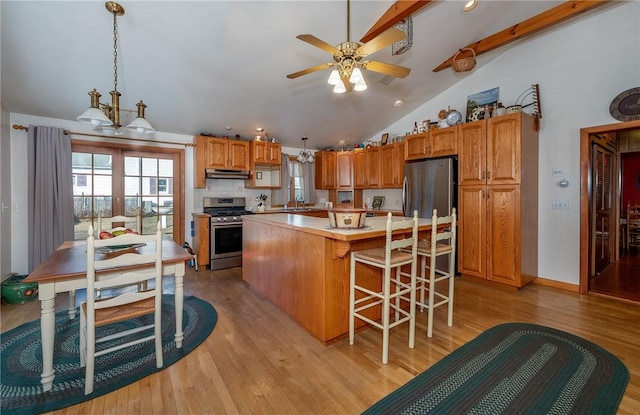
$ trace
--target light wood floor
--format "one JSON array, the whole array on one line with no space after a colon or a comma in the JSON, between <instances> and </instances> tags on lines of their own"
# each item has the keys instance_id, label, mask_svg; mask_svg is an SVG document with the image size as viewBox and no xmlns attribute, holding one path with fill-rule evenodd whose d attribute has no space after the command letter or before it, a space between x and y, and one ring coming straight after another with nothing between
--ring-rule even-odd
<instances>
[{"instance_id":1,"label":"light wood floor","mask_svg":"<svg viewBox=\"0 0 640 415\"><path fill-rule=\"evenodd\" d=\"M615 354L625 363L632 374L619 410L620 414L640 414L640 304L613 300L595 296L583 296L549 287L531 284L518 292L469 280L456 279L456 292L454 328L447 328L444 309L437 310L434 337L426 338L426 314L419 315L415 349L408 349L406 325L391 330L389 365L380 364L381 333L373 328L357 333L355 346L350 346L346 339L326 347L313 338L270 303L253 292L241 279L241 268L214 272L189 270L185 282L185 294L197 296L213 303L219 315L218 325L206 341L193 352L165 370L105 396L56 412L60 414L263 414L355 414L359 413L486 329L503 322L529 322L561 329L586 338ZM39 302L35 301L22 305L1 305L2 332L39 316ZM62 310L65 302L61 296L55 308Z\"/></svg>"}]
</instances>

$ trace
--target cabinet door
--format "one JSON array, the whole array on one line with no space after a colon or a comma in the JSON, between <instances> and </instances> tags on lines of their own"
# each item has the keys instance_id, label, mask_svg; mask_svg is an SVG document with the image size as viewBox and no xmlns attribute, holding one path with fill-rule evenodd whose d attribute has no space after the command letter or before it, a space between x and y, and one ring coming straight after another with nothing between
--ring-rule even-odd
<instances>
[{"instance_id":1,"label":"cabinet door","mask_svg":"<svg viewBox=\"0 0 640 415\"><path fill-rule=\"evenodd\" d=\"M364 159L364 149L359 149L354 151L353 163L354 167L354 188L359 189L366 188L366 173Z\"/></svg>"},{"instance_id":2,"label":"cabinet door","mask_svg":"<svg viewBox=\"0 0 640 415\"><path fill-rule=\"evenodd\" d=\"M366 155L364 156L367 188L380 188L380 165L381 167L380 158L380 147L372 147L364 150Z\"/></svg>"},{"instance_id":3,"label":"cabinet door","mask_svg":"<svg viewBox=\"0 0 640 415\"><path fill-rule=\"evenodd\" d=\"M521 113L517 113L495 118L488 119L487 146L487 184L517 184L521 182Z\"/></svg>"},{"instance_id":4,"label":"cabinet door","mask_svg":"<svg viewBox=\"0 0 640 415\"><path fill-rule=\"evenodd\" d=\"M383 188L402 188L402 182L401 178L403 174L404 162L404 148L403 143L393 143L395 144L383 146L380 149L381 172L380 187Z\"/></svg>"},{"instance_id":5,"label":"cabinet door","mask_svg":"<svg viewBox=\"0 0 640 415\"><path fill-rule=\"evenodd\" d=\"M255 140L251 142L251 160L255 163L264 163L268 162L268 145L269 143L261 141L255 141Z\"/></svg>"},{"instance_id":6,"label":"cabinet door","mask_svg":"<svg viewBox=\"0 0 640 415\"><path fill-rule=\"evenodd\" d=\"M429 131L428 151L429 157L437 157L455 155L458 151L457 147L458 143L458 126L452 126L452 127L441 129L433 129Z\"/></svg>"},{"instance_id":7,"label":"cabinet door","mask_svg":"<svg viewBox=\"0 0 640 415\"><path fill-rule=\"evenodd\" d=\"M194 188L204 188L206 185L205 170L208 166L209 162L208 157L208 137L202 136L194 136L194 143L195 144L194 151Z\"/></svg>"},{"instance_id":8,"label":"cabinet door","mask_svg":"<svg viewBox=\"0 0 640 415\"><path fill-rule=\"evenodd\" d=\"M486 130L487 120L482 120L477 122L467 123L460 126L459 131L459 181L460 185L476 185L485 184L486 180L486 158L487 160Z\"/></svg>"},{"instance_id":9,"label":"cabinet door","mask_svg":"<svg viewBox=\"0 0 640 415\"><path fill-rule=\"evenodd\" d=\"M336 153L331 151L319 151L315 153L315 171L316 189L336 189L336 175L337 171L336 162Z\"/></svg>"},{"instance_id":10,"label":"cabinet door","mask_svg":"<svg viewBox=\"0 0 640 415\"><path fill-rule=\"evenodd\" d=\"M354 185L353 160L353 152L349 151L342 151L337 153L337 189L353 189Z\"/></svg>"},{"instance_id":11,"label":"cabinet door","mask_svg":"<svg viewBox=\"0 0 640 415\"><path fill-rule=\"evenodd\" d=\"M249 142L245 141L229 140L228 151L228 163L227 167L233 169L248 170L250 169L249 162Z\"/></svg>"},{"instance_id":12,"label":"cabinet door","mask_svg":"<svg viewBox=\"0 0 640 415\"><path fill-rule=\"evenodd\" d=\"M228 168L227 159L228 161L228 146L229 140L226 138L222 138L208 137L207 140L207 168L222 168L220 169Z\"/></svg>"},{"instance_id":13,"label":"cabinet door","mask_svg":"<svg viewBox=\"0 0 640 415\"><path fill-rule=\"evenodd\" d=\"M487 247L488 251L487 272L487 279L511 285L520 286L520 206L520 187L516 185L502 185L498 186L488 186L487 213Z\"/></svg>"},{"instance_id":14,"label":"cabinet door","mask_svg":"<svg viewBox=\"0 0 640 415\"><path fill-rule=\"evenodd\" d=\"M281 164L281 156L282 152L280 143L268 143L266 157L269 162L273 164Z\"/></svg>"},{"instance_id":15,"label":"cabinet door","mask_svg":"<svg viewBox=\"0 0 640 415\"><path fill-rule=\"evenodd\" d=\"M405 137L405 160L425 159L428 155L427 146L428 133L423 133L419 134L411 135Z\"/></svg>"},{"instance_id":16,"label":"cabinet door","mask_svg":"<svg viewBox=\"0 0 640 415\"><path fill-rule=\"evenodd\" d=\"M458 244L458 268L461 273L470 275L482 278L486 278L486 261L487 247L486 236L487 218L486 214L487 210L486 206L487 186L477 185L479 186L459 186L458 215L459 219L458 224L459 243Z\"/></svg>"}]
</instances>

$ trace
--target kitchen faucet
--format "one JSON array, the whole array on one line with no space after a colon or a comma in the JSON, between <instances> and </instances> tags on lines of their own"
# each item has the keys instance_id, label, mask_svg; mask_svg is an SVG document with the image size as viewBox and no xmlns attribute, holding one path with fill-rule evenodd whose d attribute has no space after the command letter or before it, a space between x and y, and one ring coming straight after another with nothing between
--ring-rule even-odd
<instances>
[{"instance_id":1,"label":"kitchen faucet","mask_svg":"<svg viewBox=\"0 0 640 415\"><path fill-rule=\"evenodd\" d=\"M303 203L303 208L304 206L304 197L301 195L297 195L295 198L295 208L297 211L298 207L298 203L301 202Z\"/></svg>"}]
</instances>

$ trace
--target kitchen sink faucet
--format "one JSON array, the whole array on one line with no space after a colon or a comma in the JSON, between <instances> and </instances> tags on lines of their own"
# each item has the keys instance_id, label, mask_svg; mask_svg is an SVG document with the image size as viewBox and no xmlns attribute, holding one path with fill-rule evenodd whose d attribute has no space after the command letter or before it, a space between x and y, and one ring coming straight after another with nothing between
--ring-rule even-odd
<instances>
[{"instance_id":1,"label":"kitchen sink faucet","mask_svg":"<svg viewBox=\"0 0 640 415\"><path fill-rule=\"evenodd\" d=\"M301 202L302 202L304 208L304 197L301 195L297 195L295 198L295 208L297 211L298 207L298 203Z\"/></svg>"}]
</instances>

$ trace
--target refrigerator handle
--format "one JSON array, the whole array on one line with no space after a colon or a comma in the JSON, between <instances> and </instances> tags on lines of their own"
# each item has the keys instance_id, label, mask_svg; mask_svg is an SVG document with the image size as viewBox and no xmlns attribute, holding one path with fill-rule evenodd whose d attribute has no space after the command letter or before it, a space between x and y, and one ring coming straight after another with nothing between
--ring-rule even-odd
<instances>
[{"instance_id":1,"label":"refrigerator handle","mask_svg":"<svg viewBox=\"0 0 640 415\"><path fill-rule=\"evenodd\" d=\"M408 180L406 176L405 176L403 180L402 193L402 207L403 215L407 217L406 206L407 200L408 184Z\"/></svg>"}]
</instances>

